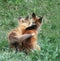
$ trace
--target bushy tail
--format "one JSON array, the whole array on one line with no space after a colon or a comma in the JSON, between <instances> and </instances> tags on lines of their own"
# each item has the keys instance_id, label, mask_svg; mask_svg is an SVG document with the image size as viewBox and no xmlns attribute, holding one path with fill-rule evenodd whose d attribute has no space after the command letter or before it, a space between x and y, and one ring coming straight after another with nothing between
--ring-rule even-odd
<instances>
[{"instance_id":1,"label":"bushy tail","mask_svg":"<svg viewBox=\"0 0 60 61\"><path fill-rule=\"evenodd\" d=\"M35 34L33 33L31 34L24 34L19 36L21 37L17 36L17 38L21 41L19 42L23 42L23 41L28 39L29 38L33 37Z\"/></svg>"}]
</instances>

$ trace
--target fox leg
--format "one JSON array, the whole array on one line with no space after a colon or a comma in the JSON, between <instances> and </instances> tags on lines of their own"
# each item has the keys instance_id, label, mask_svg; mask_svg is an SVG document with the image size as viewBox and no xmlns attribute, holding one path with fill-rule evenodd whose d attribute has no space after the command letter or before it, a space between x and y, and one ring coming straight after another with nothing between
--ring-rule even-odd
<instances>
[{"instance_id":1,"label":"fox leg","mask_svg":"<svg viewBox=\"0 0 60 61\"><path fill-rule=\"evenodd\" d=\"M16 42L10 44L10 49L14 49L15 51L15 53L17 53L19 44Z\"/></svg>"}]
</instances>

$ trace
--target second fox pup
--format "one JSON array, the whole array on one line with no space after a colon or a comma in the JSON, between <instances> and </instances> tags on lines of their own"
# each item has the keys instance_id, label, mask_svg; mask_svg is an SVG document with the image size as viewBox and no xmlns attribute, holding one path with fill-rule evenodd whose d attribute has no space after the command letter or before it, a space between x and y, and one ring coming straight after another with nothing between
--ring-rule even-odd
<instances>
[{"instance_id":1,"label":"second fox pup","mask_svg":"<svg viewBox=\"0 0 60 61\"><path fill-rule=\"evenodd\" d=\"M23 18L19 18L18 22L19 24L19 26L15 29L9 32L8 39L10 40L8 40L10 47L11 48L16 49L16 52L19 48L20 49L21 44L21 40L25 40L25 39L33 36L33 34L27 34L21 35L24 33L24 29L26 29L30 24L28 17L28 15L25 19Z\"/></svg>"}]
</instances>

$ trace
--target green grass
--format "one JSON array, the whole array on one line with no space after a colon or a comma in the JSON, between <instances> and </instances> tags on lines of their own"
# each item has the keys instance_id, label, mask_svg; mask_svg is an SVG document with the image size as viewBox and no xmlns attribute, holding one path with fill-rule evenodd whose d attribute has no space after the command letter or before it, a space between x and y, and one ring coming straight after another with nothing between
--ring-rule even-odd
<instances>
[{"instance_id":1,"label":"green grass","mask_svg":"<svg viewBox=\"0 0 60 61\"><path fill-rule=\"evenodd\" d=\"M60 0L0 0L0 61L60 61ZM8 37L7 35L9 31L17 26L17 21L19 16L25 17L25 16L30 15L34 12L39 16L43 16L43 22L42 29L43 30L39 31L38 38L39 45L41 46L41 51L38 52L38 51L31 52L31 53L27 55L22 52L19 52L15 54L15 53L14 51L10 51L8 44L7 40L8 41L7 37Z\"/></svg>"}]
</instances>

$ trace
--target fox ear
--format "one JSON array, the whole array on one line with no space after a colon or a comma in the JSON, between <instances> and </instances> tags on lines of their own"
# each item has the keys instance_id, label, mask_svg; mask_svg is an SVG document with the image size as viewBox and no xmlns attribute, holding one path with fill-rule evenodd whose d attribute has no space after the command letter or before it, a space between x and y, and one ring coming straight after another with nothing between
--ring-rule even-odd
<instances>
[{"instance_id":1,"label":"fox ear","mask_svg":"<svg viewBox=\"0 0 60 61\"><path fill-rule=\"evenodd\" d=\"M20 18L22 17L18 17L18 20L22 19Z\"/></svg>"},{"instance_id":2,"label":"fox ear","mask_svg":"<svg viewBox=\"0 0 60 61\"><path fill-rule=\"evenodd\" d=\"M36 17L35 13L32 13L32 18L36 18Z\"/></svg>"},{"instance_id":3,"label":"fox ear","mask_svg":"<svg viewBox=\"0 0 60 61\"><path fill-rule=\"evenodd\" d=\"M18 21L20 22L21 18L22 17L18 17Z\"/></svg>"},{"instance_id":4,"label":"fox ear","mask_svg":"<svg viewBox=\"0 0 60 61\"><path fill-rule=\"evenodd\" d=\"M44 17L40 17L39 20L40 23L42 23L42 18Z\"/></svg>"},{"instance_id":5,"label":"fox ear","mask_svg":"<svg viewBox=\"0 0 60 61\"><path fill-rule=\"evenodd\" d=\"M29 18L29 16L26 16L25 20L28 20Z\"/></svg>"}]
</instances>

